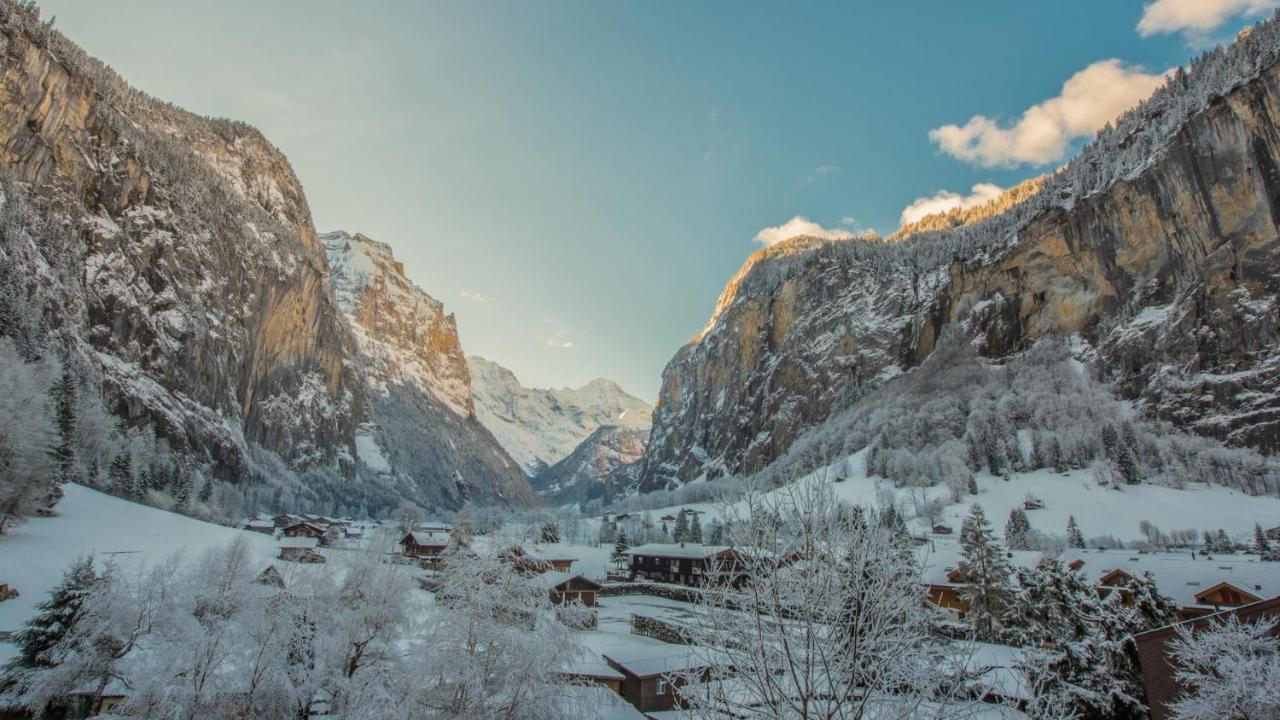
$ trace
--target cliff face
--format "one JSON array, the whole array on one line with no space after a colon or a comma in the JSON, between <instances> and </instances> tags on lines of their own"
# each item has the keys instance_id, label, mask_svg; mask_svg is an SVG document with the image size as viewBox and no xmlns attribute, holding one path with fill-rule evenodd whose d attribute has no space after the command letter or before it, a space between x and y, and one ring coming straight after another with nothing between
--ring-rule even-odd
<instances>
[{"instance_id":1,"label":"cliff face","mask_svg":"<svg viewBox=\"0 0 1280 720\"><path fill-rule=\"evenodd\" d=\"M645 402L628 394L612 381L600 378L578 388L541 389L524 387L509 369L476 355L467 358L471 373L477 416L532 478L568 456L599 427L617 425L647 436L652 408Z\"/></svg>"},{"instance_id":2,"label":"cliff face","mask_svg":"<svg viewBox=\"0 0 1280 720\"><path fill-rule=\"evenodd\" d=\"M357 437L358 457L363 467L384 482L409 484L412 496L419 504L458 507L468 499L478 504L534 505L535 500L524 473L475 417L470 376L452 314L445 314L443 305L405 278L402 264L396 261L389 246L356 233L334 232L321 236L332 271L333 291L356 339L359 366L369 399L369 422Z\"/></svg>"},{"instance_id":3,"label":"cliff face","mask_svg":"<svg viewBox=\"0 0 1280 720\"><path fill-rule=\"evenodd\" d=\"M225 479L237 479L247 471L247 444L259 444L295 464L341 464L352 448L353 433L360 416L360 387L344 360L350 356L350 340L328 292L327 269L299 183L284 157L257 132L243 125L201 118L143 96L66 40L31 22L27 14L4 2L0 14L4 42L0 90L0 167L50 218L73 229L78 238L74 302L48 315L59 332L99 371L106 394L129 424L152 424L175 448L208 458Z\"/></svg>"},{"instance_id":4,"label":"cliff face","mask_svg":"<svg viewBox=\"0 0 1280 720\"><path fill-rule=\"evenodd\" d=\"M984 354L997 358L1024 349L1039 336L1077 334L1087 342L1082 358L1144 412L1228 442L1273 452L1280 448L1280 140L1280 66L1275 65L1275 28L1268 25L1259 36L1232 47L1212 62L1246 64L1241 58L1266 57L1268 63L1224 93L1211 93L1184 118L1176 114L1195 104L1196 83L1223 82L1235 69L1176 78L1172 91L1157 96L1020 204L964 235L963 243L986 232L984 243L964 245L952 229L893 243L863 239L829 242L801 237L755 253L727 288L706 330L677 353L665 370L650 444L638 471L640 490L658 489L707 476L755 473L781 455L799 435L888 378L914 367L930 354L942 330L952 326L969 334Z\"/></svg>"}]
</instances>

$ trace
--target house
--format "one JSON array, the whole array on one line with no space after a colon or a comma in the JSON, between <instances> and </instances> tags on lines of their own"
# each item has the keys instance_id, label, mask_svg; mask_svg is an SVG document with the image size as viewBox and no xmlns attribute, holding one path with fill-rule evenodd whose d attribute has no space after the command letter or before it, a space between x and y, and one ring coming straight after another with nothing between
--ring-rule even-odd
<instances>
[{"instance_id":1,"label":"house","mask_svg":"<svg viewBox=\"0 0 1280 720\"><path fill-rule=\"evenodd\" d=\"M314 550L318 544L318 539L312 537L301 536L297 537L285 537L281 539L279 559L287 561L320 564L326 561L325 557Z\"/></svg>"},{"instance_id":2,"label":"house","mask_svg":"<svg viewBox=\"0 0 1280 720\"><path fill-rule=\"evenodd\" d=\"M268 535L273 535L276 529L276 527L272 519L254 519L246 522L242 529L252 532L256 532Z\"/></svg>"},{"instance_id":3,"label":"house","mask_svg":"<svg viewBox=\"0 0 1280 720\"><path fill-rule=\"evenodd\" d=\"M711 674L711 669L705 659L706 651L688 649L676 651L668 655L644 657L621 660L607 655L603 657L608 665L622 674L621 695L636 708L643 712L670 710L678 706L678 689L683 683L682 678L686 673L707 680Z\"/></svg>"},{"instance_id":4,"label":"house","mask_svg":"<svg viewBox=\"0 0 1280 720\"><path fill-rule=\"evenodd\" d=\"M1212 614L1224 609L1250 604L1280 594L1280 563L1266 562L1242 556L1220 556L1213 558L1202 554L1176 553L1142 553L1120 550L1074 550L1064 552L1062 559L1064 563L1083 572L1104 595L1117 588L1124 593L1124 587L1130 579L1150 576L1159 593L1171 599L1177 606L1180 620Z\"/></svg>"},{"instance_id":5,"label":"house","mask_svg":"<svg viewBox=\"0 0 1280 720\"><path fill-rule=\"evenodd\" d=\"M579 602L588 607L592 607L596 605L597 594L602 586L578 573L573 573L553 570L530 577L529 582L543 589L548 592L551 602L558 605L574 602Z\"/></svg>"},{"instance_id":6,"label":"house","mask_svg":"<svg viewBox=\"0 0 1280 720\"><path fill-rule=\"evenodd\" d=\"M416 529L405 534L399 543L405 556L417 559L421 564L432 565L438 564L441 556L449 546L450 537L448 533Z\"/></svg>"},{"instance_id":7,"label":"house","mask_svg":"<svg viewBox=\"0 0 1280 720\"><path fill-rule=\"evenodd\" d=\"M301 517L296 516L289 514L280 514L271 518L274 526L278 529L290 526L302 521Z\"/></svg>"},{"instance_id":8,"label":"house","mask_svg":"<svg viewBox=\"0 0 1280 720\"><path fill-rule=\"evenodd\" d=\"M949 535L953 534L953 529L948 526L939 524L932 527L933 534L938 535Z\"/></svg>"},{"instance_id":9,"label":"house","mask_svg":"<svg viewBox=\"0 0 1280 720\"><path fill-rule=\"evenodd\" d=\"M1245 622L1272 622L1271 634L1280 635L1280 596L1267 599L1195 618L1176 624L1138 634L1135 638L1148 701L1151 720L1164 720L1170 716L1169 707L1182 692L1182 687L1177 683L1169 652L1169 645L1177 636L1178 628L1189 629L1193 632L1208 628L1232 615Z\"/></svg>"},{"instance_id":10,"label":"house","mask_svg":"<svg viewBox=\"0 0 1280 720\"><path fill-rule=\"evenodd\" d=\"M1024 500L1024 509L1029 511L1032 510L1043 509L1045 506L1043 501L1035 497L1029 497Z\"/></svg>"},{"instance_id":11,"label":"house","mask_svg":"<svg viewBox=\"0 0 1280 720\"><path fill-rule=\"evenodd\" d=\"M500 560L516 567L522 571L531 573L558 572L568 573L577 558L562 556L550 556L529 551L519 545L514 545L497 554Z\"/></svg>"},{"instance_id":12,"label":"house","mask_svg":"<svg viewBox=\"0 0 1280 720\"><path fill-rule=\"evenodd\" d=\"M0 583L0 602L20 596L19 593L16 589L11 588L7 583Z\"/></svg>"},{"instance_id":13,"label":"house","mask_svg":"<svg viewBox=\"0 0 1280 720\"><path fill-rule=\"evenodd\" d=\"M325 529L315 524L305 521L301 521L285 527L281 531L284 536L289 538L306 537L314 538L318 540L325 535Z\"/></svg>"},{"instance_id":14,"label":"house","mask_svg":"<svg viewBox=\"0 0 1280 720\"><path fill-rule=\"evenodd\" d=\"M579 683L592 682L607 688L620 696L622 692L622 683L625 678L623 674L608 664L597 659L574 662L567 670L560 674L562 679L572 683Z\"/></svg>"},{"instance_id":15,"label":"house","mask_svg":"<svg viewBox=\"0 0 1280 720\"><path fill-rule=\"evenodd\" d=\"M682 542L677 544L652 543L629 549L625 554L630 557L629 579L633 581L639 578L695 586L704 584L709 576L726 573L740 574L741 563L737 551L731 547ZM733 577L734 582L741 581L743 577Z\"/></svg>"},{"instance_id":16,"label":"house","mask_svg":"<svg viewBox=\"0 0 1280 720\"><path fill-rule=\"evenodd\" d=\"M1266 537L1271 540L1280 541L1280 524L1264 531Z\"/></svg>"},{"instance_id":17,"label":"house","mask_svg":"<svg viewBox=\"0 0 1280 720\"><path fill-rule=\"evenodd\" d=\"M940 540L917 547L917 554L922 570L923 581L926 585L928 599L935 605L956 612L961 618L968 610L968 605L960 598L967 581L960 567L962 556L960 544L952 540ZM1033 551L1014 551L1005 553L1009 564L1015 568L1029 569L1035 567L1042 557L1041 553Z\"/></svg>"}]
</instances>

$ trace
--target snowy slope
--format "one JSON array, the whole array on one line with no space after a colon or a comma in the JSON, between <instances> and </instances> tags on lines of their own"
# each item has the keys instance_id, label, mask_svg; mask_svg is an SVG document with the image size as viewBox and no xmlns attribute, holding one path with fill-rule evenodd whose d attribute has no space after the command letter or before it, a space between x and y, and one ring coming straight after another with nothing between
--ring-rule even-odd
<instances>
[{"instance_id":1,"label":"snowy slope","mask_svg":"<svg viewBox=\"0 0 1280 720\"><path fill-rule=\"evenodd\" d=\"M1184 529L1224 529L1233 540L1249 542L1256 522L1267 528L1280 524L1280 498L1248 495L1233 489L1215 485L1192 484L1183 489L1147 484L1124 486L1122 490L1097 485L1088 469L1062 473L1042 469L1031 473L1013 473L1008 482L986 473L977 474L978 496L966 496L957 504L948 504L938 521L958 531L973 502L981 505L999 536L1011 509L1021 506L1029 493L1044 502L1045 508L1026 512L1033 529L1063 536L1068 516L1074 516L1085 538L1109 534L1125 542L1144 539L1138 524L1145 519L1166 532ZM796 481L801 483L820 476L834 478L843 474L847 479L834 485L837 497L849 503L876 506L891 493L914 531L927 532L928 524L914 516L915 497L938 497L949 503L948 489L941 485L930 488L894 488L892 483L881 478L868 478L864 470L865 449ZM655 518L686 508L704 510L703 527L725 509L716 503L692 503L647 510ZM746 503L738 502L734 511L746 516Z\"/></svg>"},{"instance_id":2,"label":"snowy slope","mask_svg":"<svg viewBox=\"0 0 1280 720\"><path fill-rule=\"evenodd\" d=\"M156 562L179 550L190 555L241 537L247 540L256 556L260 556L265 567L277 553L275 540L265 535L229 528L127 501L77 485L64 485L66 495L57 507L57 517L32 519L0 537L0 580L20 592L21 596L0 603L0 632L18 629L61 578L66 566L82 556L93 555L101 561L132 562ZM0 664L13 655L14 647L7 643L0 643Z\"/></svg>"},{"instance_id":3,"label":"snowy slope","mask_svg":"<svg viewBox=\"0 0 1280 720\"><path fill-rule=\"evenodd\" d=\"M627 393L612 381L600 377L579 388L540 389L524 387L509 369L478 356L468 356L476 415L507 451L530 475L565 458L596 429L606 424L638 429L648 429L653 408L647 403Z\"/></svg>"}]
</instances>

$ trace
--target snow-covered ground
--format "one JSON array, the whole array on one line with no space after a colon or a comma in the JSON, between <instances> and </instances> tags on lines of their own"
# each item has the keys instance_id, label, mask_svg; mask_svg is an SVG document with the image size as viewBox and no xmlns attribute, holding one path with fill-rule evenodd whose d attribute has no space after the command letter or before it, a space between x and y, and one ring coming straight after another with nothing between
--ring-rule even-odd
<instances>
[{"instance_id":1,"label":"snow-covered ground","mask_svg":"<svg viewBox=\"0 0 1280 720\"><path fill-rule=\"evenodd\" d=\"M1008 482L986 473L977 474L978 496L965 496L960 503L947 505L938 521L957 530L974 502L982 505L987 517L1000 534L1011 509L1021 507L1029 494L1044 502L1044 508L1027 512L1032 528L1047 533L1064 534L1068 516L1074 516L1085 538L1108 534L1126 542L1144 539L1138 524L1145 519L1166 532L1183 529L1224 529L1235 541L1251 541L1255 522L1266 528L1280 525L1280 498L1248 495L1225 486L1194 484L1182 489L1145 484L1116 488L1098 486L1089 470L1074 470L1063 474L1044 469L1028 473L1014 473ZM865 471L863 450L799 480L804 481L821 474L833 479L842 475L848 478L834 485L837 497L848 502L868 506L880 505L882 495L891 493L907 518L914 517L914 497L938 497L949 503L949 490L941 485L930 488L896 488L884 478L868 478ZM646 511L654 520L685 508L707 512L701 519L704 532L711 519L720 515L726 507L715 503L693 503ZM921 532L928 529L924 520L914 519L908 523ZM745 503L737 502L734 511L745 515Z\"/></svg>"},{"instance_id":2,"label":"snow-covered ground","mask_svg":"<svg viewBox=\"0 0 1280 720\"><path fill-rule=\"evenodd\" d=\"M64 485L65 496L57 506L57 515L49 518L33 518L0 536L0 580L20 592L20 596L0 603L0 631L12 631L20 628L59 581L68 565L80 557L92 555L101 561L153 563L179 551L192 555L244 536L255 555L261 557L264 567L272 562L277 552L275 540L265 535L226 527L131 502L78 485ZM0 642L0 663L6 660L14 653L14 645Z\"/></svg>"}]
</instances>

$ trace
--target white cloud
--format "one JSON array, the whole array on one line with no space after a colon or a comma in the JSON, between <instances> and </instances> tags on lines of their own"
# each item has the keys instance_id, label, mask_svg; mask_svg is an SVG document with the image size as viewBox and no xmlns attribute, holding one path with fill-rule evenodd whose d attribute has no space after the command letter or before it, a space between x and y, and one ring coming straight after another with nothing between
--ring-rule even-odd
<instances>
[{"instance_id":1,"label":"white cloud","mask_svg":"<svg viewBox=\"0 0 1280 720\"><path fill-rule=\"evenodd\" d=\"M854 237L853 233L842 229L828 229L802 216L797 215L780 226L762 228L753 239L765 246L770 246L793 237L804 235L827 239L846 239Z\"/></svg>"},{"instance_id":2,"label":"white cloud","mask_svg":"<svg viewBox=\"0 0 1280 720\"><path fill-rule=\"evenodd\" d=\"M1005 127L985 116L975 115L964 126L946 125L930 131L929 136L944 152L960 160L986 167L1012 167L1020 164L1041 165L1061 161L1073 140L1091 135L1105 124L1147 97L1164 82L1164 74L1151 74L1136 66L1126 66L1117 58L1093 63L1066 81L1059 95L1028 108L1014 125Z\"/></svg>"},{"instance_id":3,"label":"white cloud","mask_svg":"<svg viewBox=\"0 0 1280 720\"><path fill-rule=\"evenodd\" d=\"M940 190L935 194L915 199L901 212L900 223L904 225L917 221L929 215L945 212L954 208L968 208L983 204L999 196L1005 189L991 183L979 183L972 186L970 194L964 195L946 190Z\"/></svg>"},{"instance_id":4,"label":"white cloud","mask_svg":"<svg viewBox=\"0 0 1280 720\"><path fill-rule=\"evenodd\" d=\"M836 165L824 164L813 168L806 177L806 183L811 184L825 176L837 172L840 166Z\"/></svg>"},{"instance_id":5,"label":"white cloud","mask_svg":"<svg viewBox=\"0 0 1280 720\"><path fill-rule=\"evenodd\" d=\"M560 349L572 349L575 345L574 341L569 338L575 333L568 323L555 316L547 316L543 318L545 333L535 335L535 339L546 347ZM586 335L581 330L578 335Z\"/></svg>"},{"instance_id":6,"label":"white cloud","mask_svg":"<svg viewBox=\"0 0 1280 720\"><path fill-rule=\"evenodd\" d=\"M487 296L477 292L465 289L460 291L460 295L464 298L482 304L490 302L491 299Z\"/></svg>"},{"instance_id":7,"label":"white cloud","mask_svg":"<svg viewBox=\"0 0 1280 720\"><path fill-rule=\"evenodd\" d=\"M1181 32L1193 37L1212 31L1231 18L1258 15L1280 5L1280 0L1157 0L1145 5L1143 14L1136 28L1140 35L1147 37L1153 35Z\"/></svg>"}]
</instances>

